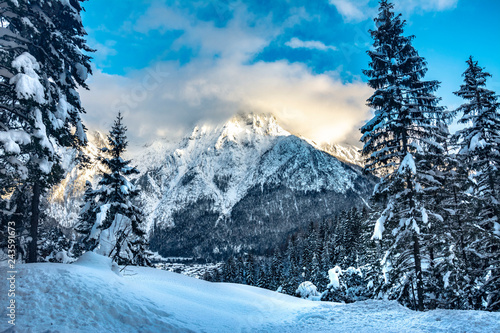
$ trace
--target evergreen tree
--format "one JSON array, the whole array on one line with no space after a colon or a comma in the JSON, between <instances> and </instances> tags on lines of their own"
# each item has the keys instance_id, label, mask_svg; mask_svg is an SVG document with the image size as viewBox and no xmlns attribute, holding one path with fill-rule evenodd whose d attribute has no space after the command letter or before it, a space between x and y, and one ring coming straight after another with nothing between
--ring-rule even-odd
<instances>
[{"instance_id":1,"label":"evergreen tree","mask_svg":"<svg viewBox=\"0 0 500 333\"><path fill-rule=\"evenodd\" d=\"M437 190L431 198L427 198L431 204L435 205L436 214L433 221L430 236L433 246L430 250L429 259L431 273L428 277L428 286L434 295L435 306L440 307L458 309L469 309L474 308L471 301L470 295L474 294L474 286L472 282L475 280L473 272L477 270L475 260L471 261L467 252L468 244L475 242L474 229L474 199L472 192L473 183L469 177L464 165L457 156L455 149L449 149L447 144L446 153L442 155L442 171L440 169L441 187L436 186Z\"/></svg>"},{"instance_id":2,"label":"evergreen tree","mask_svg":"<svg viewBox=\"0 0 500 333\"><path fill-rule=\"evenodd\" d=\"M333 256L336 260L331 264L334 266L341 265L346 258L347 255L346 242L345 238L346 234L346 230L348 227L348 220L347 211L343 211L337 214L335 227L333 231L334 245L334 251ZM328 269L333 268L329 267Z\"/></svg>"},{"instance_id":3,"label":"evergreen tree","mask_svg":"<svg viewBox=\"0 0 500 333\"><path fill-rule=\"evenodd\" d=\"M326 277L326 272L324 272L321 268L321 267L320 263L316 254L314 254L313 257L311 265L311 276L310 281L316 286L321 289L325 287L328 282L325 277Z\"/></svg>"},{"instance_id":4,"label":"evergreen tree","mask_svg":"<svg viewBox=\"0 0 500 333\"><path fill-rule=\"evenodd\" d=\"M383 297L384 288L387 287L382 262L384 254L382 247L387 248L386 244L389 239L376 240L372 239L375 224L380 212L375 210L363 210L361 217L359 243L359 258L356 269L357 268L361 270L365 284L367 297L375 299Z\"/></svg>"},{"instance_id":5,"label":"evergreen tree","mask_svg":"<svg viewBox=\"0 0 500 333\"><path fill-rule=\"evenodd\" d=\"M441 122L443 118L443 108L438 106L439 99L432 93L438 88L439 82L422 80L427 70L425 61L418 53L412 45L413 36L403 36L404 20L393 12L393 5L386 0L382 0L375 22L377 29L369 31L374 41L374 49L367 52L372 60L369 65L371 69L363 71L369 77L368 84L376 91L368 100L368 105L374 109L374 117L362 127L363 154L367 156L365 171L378 173L383 177L374 192L374 200L379 204L383 211L376 224L373 237L381 239L384 229L390 231L385 235L391 240L385 260L386 267L391 267L394 286L391 296L405 302L409 301L408 289L416 288L415 307L419 310L424 310L424 280L422 262L422 255L427 249L424 235L429 232L428 210L422 197L423 181L427 176L429 167L424 156L427 149L440 150Z\"/></svg>"},{"instance_id":6,"label":"evergreen tree","mask_svg":"<svg viewBox=\"0 0 500 333\"><path fill-rule=\"evenodd\" d=\"M52 225L42 225L39 239L40 241L38 248L39 257L44 261L68 263L75 260L71 251L71 239L66 236L59 225L53 223Z\"/></svg>"},{"instance_id":7,"label":"evergreen tree","mask_svg":"<svg viewBox=\"0 0 500 333\"><path fill-rule=\"evenodd\" d=\"M361 250L362 244L360 243L361 237L361 229L362 219L360 214L357 209L358 208L353 207L350 211L347 212L347 216L346 223L342 229L343 233L342 237L344 252L344 257L342 261L341 260L342 267L353 267L357 268L359 263L359 255Z\"/></svg>"},{"instance_id":8,"label":"evergreen tree","mask_svg":"<svg viewBox=\"0 0 500 333\"><path fill-rule=\"evenodd\" d=\"M122 124L123 117L119 113L108 136L108 148L101 149L105 156L100 159L109 172L104 172L97 188L94 192L87 186L86 199L90 201L85 204L80 216L80 223L77 229L86 232L84 240L85 248L109 257L121 264L150 265L146 250L145 232L142 226L143 218L141 210L133 202L139 193L139 189L129 181L127 177L139 173L137 169L130 166L130 161L122 159L128 143L126 137L126 127Z\"/></svg>"},{"instance_id":9,"label":"evergreen tree","mask_svg":"<svg viewBox=\"0 0 500 333\"><path fill-rule=\"evenodd\" d=\"M270 289L270 283L269 279L270 275L269 274L268 267L264 262L259 268L258 272L258 277L256 285L257 287L262 288Z\"/></svg>"},{"instance_id":10,"label":"evergreen tree","mask_svg":"<svg viewBox=\"0 0 500 333\"><path fill-rule=\"evenodd\" d=\"M25 219L30 221L29 229L31 240L27 257L28 262L35 262L37 258L38 228L40 216L40 196L50 187L58 182L63 176L60 158L57 147L72 147L78 149L86 143L85 130L79 115L84 112L80 102L77 87L87 87L85 81L91 70L89 62L90 58L81 51L92 51L86 44L84 31L80 15L82 8L79 1L63 2L55 0L19 0L3 2L0 8L0 93L0 182L0 195L8 201L15 188L21 188L32 191L30 214L25 213Z\"/></svg>"},{"instance_id":11,"label":"evergreen tree","mask_svg":"<svg viewBox=\"0 0 500 333\"><path fill-rule=\"evenodd\" d=\"M240 255L236 260L236 278L234 282L236 283L243 284L247 284L246 281L246 264L243 255Z\"/></svg>"},{"instance_id":12,"label":"evergreen tree","mask_svg":"<svg viewBox=\"0 0 500 333\"><path fill-rule=\"evenodd\" d=\"M236 276L236 268L235 261L234 257L230 257L223 266L222 271L222 280L225 282L235 282Z\"/></svg>"},{"instance_id":13,"label":"evergreen tree","mask_svg":"<svg viewBox=\"0 0 500 333\"><path fill-rule=\"evenodd\" d=\"M270 277L270 284L269 286L271 290L277 290L283 282L281 278L282 278L282 258L279 252L277 251L276 251L273 256L271 260L270 273L269 271Z\"/></svg>"},{"instance_id":14,"label":"evergreen tree","mask_svg":"<svg viewBox=\"0 0 500 333\"><path fill-rule=\"evenodd\" d=\"M458 157L475 183L476 210L475 229L477 240L472 240L469 252L474 256L472 260L481 262L482 274L476 278L482 281L479 286L480 295L487 304L486 308L490 310L500 310L500 183L500 105L497 94L486 88L486 79L491 76L471 57L467 60L468 69L463 73L464 83L455 94L468 101L455 110L456 114L462 113L459 123L466 125L466 127L456 132L453 138L454 143L459 147Z\"/></svg>"},{"instance_id":15,"label":"evergreen tree","mask_svg":"<svg viewBox=\"0 0 500 333\"><path fill-rule=\"evenodd\" d=\"M75 230L78 234L87 236L91 234L96 218L96 212L98 208L97 201L97 192L93 190L92 185L89 181L87 181L85 187L83 202L76 226L75 225ZM85 251L90 251L98 246L97 242L97 238L89 238L77 244L75 256L79 256Z\"/></svg>"},{"instance_id":16,"label":"evergreen tree","mask_svg":"<svg viewBox=\"0 0 500 333\"><path fill-rule=\"evenodd\" d=\"M321 256L320 262L322 271L326 272L332 267L331 256L331 249L333 248L332 243L333 240L329 239L323 242L322 248L320 256Z\"/></svg>"},{"instance_id":17,"label":"evergreen tree","mask_svg":"<svg viewBox=\"0 0 500 333\"><path fill-rule=\"evenodd\" d=\"M246 284L251 286L255 286L256 285L255 280L255 265L254 258L250 253L247 257L246 266Z\"/></svg>"},{"instance_id":18,"label":"evergreen tree","mask_svg":"<svg viewBox=\"0 0 500 333\"><path fill-rule=\"evenodd\" d=\"M303 271L303 277L302 282L311 280L314 267L313 266L313 259L316 255L316 260L318 256L318 239L317 232L315 228L313 223L311 223L308 232L307 236L304 240L305 242L304 247L301 264Z\"/></svg>"}]
</instances>

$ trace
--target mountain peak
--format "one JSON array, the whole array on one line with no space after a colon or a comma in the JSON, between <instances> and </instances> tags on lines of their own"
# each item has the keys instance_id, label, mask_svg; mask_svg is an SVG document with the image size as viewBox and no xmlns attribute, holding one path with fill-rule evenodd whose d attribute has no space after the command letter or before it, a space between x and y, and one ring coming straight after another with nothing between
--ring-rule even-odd
<instances>
[{"instance_id":1,"label":"mountain peak","mask_svg":"<svg viewBox=\"0 0 500 333\"><path fill-rule=\"evenodd\" d=\"M280 126L274 116L270 114L248 113L239 113L228 119L224 124L214 127L207 125L196 126L189 137L189 141L202 141L208 143L217 150L221 149L226 144L234 144L253 145L259 143L270 141L277 137L287 136L292 135Z\"/></svg>"},{"instance_id":2,"label":"mountain peak","mask_svg":"<svg viewBox=\"0 0 500 333\"><path fill-rule=\"evenodd\" d=\"M247 144L255 143L255 141L262 141L258 138L285 136L291 135L290 133L283 129L278 123L275 117L269 114L262 114L249 113L245 114L238 114L234 116L225 123L222 128L216 131L219 135L214 148L219 149L227 142L233 142Z\"/></svg>"},{"instance_id":3,"label":"mountain peak","mask_svg":"<svg viewBox=\"0 0 500 333\"><path fill-rule=\"evenodd\" d=\"M277 136L287 136L291 134L282 128L278 123L276 118L272 114L258 113L239 113L231 118L224 124L223 128L228 132L243 132L241 131L252 132L262 135Z\"/></svg>"}]
</instances>

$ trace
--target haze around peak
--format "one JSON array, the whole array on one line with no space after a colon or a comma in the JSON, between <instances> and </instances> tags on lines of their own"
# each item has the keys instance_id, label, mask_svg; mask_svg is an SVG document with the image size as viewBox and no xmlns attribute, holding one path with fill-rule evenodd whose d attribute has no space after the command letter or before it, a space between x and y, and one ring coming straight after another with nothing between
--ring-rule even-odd
<instances>
[{"instance_id":1,"label":"haze around peak","mask_svg":"<svg viewBox=\"0 0 500 333\"><path fill-rule=\"evenodd\" d=\"M239 76L217 73L199 73L195 75L186 72L185 68L165 70L173 74L154 90L139 91L134 82L142 80L146 72L137 73L138 78L133 80L96 71L90 82L91 91L81 91L88 112L84 120L90 130L108 131L117 112L122 111L132 147L139 147L158 138L178 139L189 134L195 126L217 126L223 124L233 116L242 113L273 114L284 129L292 133L319 142L339 143L344 142L357 144L360 136L359 127L370 115L370 109L364 105L371 90L362 82L345 84L325 74L313 75L305 66L276 63L266 64L262 63L257 73L251 69L240 68L249 78L241 83ZM134 93L143 94L144 100L135 103L133 99ZM290 80L289 66L294 68L296 78ZM105 105L109 105L109 110L103 112ZM127 103L123 96L130 96ZM201 80L201 76L210 77Z\"/></svg>"}]
</instances>

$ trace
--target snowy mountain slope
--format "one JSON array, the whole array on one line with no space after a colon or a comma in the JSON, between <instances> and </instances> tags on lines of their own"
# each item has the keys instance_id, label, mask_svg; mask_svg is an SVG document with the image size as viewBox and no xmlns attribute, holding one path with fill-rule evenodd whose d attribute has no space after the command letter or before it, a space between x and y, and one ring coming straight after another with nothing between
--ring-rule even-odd
<instances>
[{"instance_id":1,"label":"snowy mountain slope","mask_svg":"<svg viewBox=\"0 0 500 333\"><path fill-rule=\"evenodd\" d=\"M318 145L319 149L324 151L335 157L341 161L352 165L363 166L363 158L360 151L360 148L356 147L352 145L344 144L338 144L322 143Z\"/></svg>"},{"instance_id":2,"label":"snowy mountain slope","mask_svg":"<svg viewBox=\"0 0 500 333\"><path fill-rule=\"evenodd\" d=\"M81 168L76 163L76 151L72 149L65 150L62 154L62 166L67 172L66 177L48 193L47 198L48 203L46 212L49 217L55 219L62 227L72 227L76 221L82 202L82 198L86 182L89 181L95 185L98 180L97 175L104 171L103 167L98 159L100 148L107 146L107 138L101 133L96 131L87 137L89 141L87 145L84 149L84 153L89 159L87 168Z\"/></svg>"},{"instance_id":3,"label":"snowy mountain slope","mask_svg":"<svg viewBox=\"0 0 500 333\"><path fill-rule=\"evenodd\" d=\"M148 224L152 229L151 243L153 250L165 256L192 256L223 255L251 249L257 252L264 252L284 242L290 233L312 222L316 222L341 210L355 205L362 206L363 198L370 194L373 184L372 180L362 176L358 170L342 162L312 145L305 140L292 135L281 128L274 117L270 115L247 114L234 117L222 126L211 128L206 126L198 128L175 149L160 151L165 145L158 143L150 146L138 161L143 161L139 167L143 173L139 183L143 189L142 204L146 212Z\"/></svg>"},{"instance_id":4,"label":"snowy mountain slope","mask_svg":"<svg viewBox=\"0 0 500 333\"><path fill-rule=\"evenodd\" d=\"M256 159L260 158L272 145L277 137L290 135L281 129L272 117L255 117L250 125L243 117L235 117L221 127L213 129L206 126L200 128L196 127L191 135L186 139L173 151L163 151L164 160L157 164L152 164L149 157L158 153L158 143L154 148L154 153L148 152L136 160L149 162L139 164L138 168L149 176L153 174L162 178L161 184L163 188L161 202L162 207L166 206L175 207L197 199L201 197L209 197L214 199L214 208L226 212L245 194L246 189L258 181ZM173 223L171 216L172 209L168 210L155 211L148 215L150 219L158 219L167 223ZM158 167L162 168L159 173L149 171ZM154 180L148 178L149 184L153 184ZM145 201L149 197L149 193L144 196ZM261 174L266 171L260 170Z\"/></svg>"},{"instance_id":5,"label":"snowy mountain slope","mask_svg":"<svg viewBox=\"0 0 500 333\"><path fill-rule=\"evenodd\" d=\"M7 306L1 306L0 332L86 332L130 333L136 332L390 332L500 332L500 313L475 311L437 310L418 313L407 309L392 301L370 301L347 304L308 301L250 286L223 283L212 283L152 268L127 267L122 277L114 273L110 259L87 252L77 263L69 265L48 263L18 265L16 299L16 326L7 323ZM1 301L6 301L8 283L1 283L0 288Z\"/></svg>"},{"instance_id":6,"label":"snowy mountain slope","mask_svg":"<svg viewBox=\"0 0 500 333\"><path fill-rule=\"evenodd\" d=\"M178 149L166 156L165 162L161 167L161 174L167 191L161 201L161 207L169 206L175 207L200 197L211 197L214 201L214 208L227 215L233 206L241 200L251 187L257 185L261 186L265 183L282 184L292 189L299 189L303 191L317 191L324 189L344 193L347 189L352 188L354 175L344 168L342 164L318 152L304 141L281 129L273 116L260 116L250 115L234 117L221 128L210 129L206 127L195 129L187 141ZM161 220L165 223L174 223L169 213L173 210L162 210ZM153 165L141 166L147 173ZM338 177L334 178L327 176L336 172ZM283 167L293 161L291 168ZM149 218L156 218L154 213ZM145 157L138 160L147 160Z\"/></svg>"}]
</instances>

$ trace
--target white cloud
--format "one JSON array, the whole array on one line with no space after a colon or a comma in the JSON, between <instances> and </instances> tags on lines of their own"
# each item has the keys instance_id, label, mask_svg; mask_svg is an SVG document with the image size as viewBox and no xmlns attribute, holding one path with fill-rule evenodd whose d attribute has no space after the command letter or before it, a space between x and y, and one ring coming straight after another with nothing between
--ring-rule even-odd
<instances>
[{"instance_id":1,"label":"white cloud","mask_svg":"<svg viewBox=\"0 0 500 333\"><path fill-rule=\"evenodd\" d=\"M88 38L88 45L92 48L96 50L96 52L92 53L93 62L97 64L102 68L109 66L108 60L110 56L113 56L117 54L117 52L115 48L116 42L112 40L108 40L103 44L98 42L92 38Z\"/></svg>"},{"instance_id":2,"label":"white cloud","mask_svg":"<svg viewBox=\"0 0 500 333\"><path fill-rule=\"evenodd\" d=\"M229 60L222 60L213 66L204 66L203 61L195 62L181 68L172 63L160 63L149 69L137 72L128 78L115 75L107 75L97 70L89 83L91 91L81 91L83 102L88 112L84 118L88 128L108 131L118 110L123 111L131 140L141 144L163 136L177 138L191 130L194 125L201 122L220 123L239 111L270 112L276 115L285 128L290 131L318 141L339 142L358 142L360 124L369 117L369 110L365 105L366 98L372 93L363 81L345 85L339 80L326 74L318 75L312 74L303 64L293 64L283 61L271 63L261 62L247 65Z\"/></svg>"},{"instance_id":3,"label":"white cloud","mask_svg":"<svg viewBox=\"0 0 500 333\"><path fill-rule=\"evenodd\" d=\"M345 22L359 22L373 17L376 15L378 6L378 1L372 0L329 0L330 4L336 7L337 11L341 14ZM437 11L443 11L456 8L459 0L402 0L398 1L391 1L395 6L395 11L400 12L408 16L414 13L430 12Z\"/></svg>"},{"instance_id":4,"label":"white cloud","mask_svg":"<svg viewBox=\"0 0 500 333\"><path fill-rule=\"evenodd\" d=\"M338 49L334 46L328 46L323 43L324 42L318 41L303 41L295 37L293 37L290 41L286 42L285 45L294 49L298 48L315 49L323 51L330 50L336 50Z\"/></svg>"},{"instance_id":5,"label":"white cloud","mask_svg":"<svg viewBox=\"0 0 500 333\"><path fill-rule=\"evenodd\" d=\"M368 0L355 1L351 0L330 0L329 3L336 7L337 11L343 16L344 20L348 22L353 21L361 21L371 16L369 11L367 11L368 7Z\"/></svg>"},{"instance_id":6,"label":"white cloud","mask_svg":"<svg viewBox=\"0 0 500 333\"><path fill-rule=\"evenodd\" d=\"M395 9L405 13L420 12L442 11L456 8L457 4L458 4L458 0L406 0L395 3Z\"/></svg>"},{"instance_id":7,"label":"white cloud","mask_svg":"<svg viewBox=\"0 0 500 333\"><path fill-rule=\"evenodd\" d=\"M249 60L266 46L284 27L295 24L305 14L299 11L282 25L274 27L268 19L253 21L252 15L243 7L236 9L232 20L223 28L218 28L207 22L202 22L169 8L156 6L151 8L146 15L133 24L135 30L147 32L153 29L183 29L183 35L174 43L174 47L188 45L199 48L199 56L181 67L177 62L159 62L146 69L129 73L125 76L109 75L97 70L89 81L90 91L81 91L83 103L88 113L83 118L90 129L109 130L114 118L119 110L123 111L132 148L161 136L177 138L185 134L200 122L220 123L239 111L269 112L274 113L287 130L318 141L357 142L359 135L359 127L371 114L364 101L372 92L363 82L345 84L333 73L317 75L311 72L306 65L298 63L291 64L285 61L253 63ZM303 43L304 47L327 49L332 47L313 41L304 42L292 39L292 45Z\"/></svg>"},{"instance_id":8,"label":"white cloud","mask_svg":"<svg viewBox=\"0 0 500 333\"><path fill-rule=\"evenodd\" d=\"M187 45L199 48L199 57L210 57L214 55L225 58L229 57L233 58L238 57L241 62L244 57L249 58L269 44L270 41L288 27L292 26L308 16L304 10L297 10L279 25L273 24L271 16L257 18L247 10L246 6L242 4L232 6L233 18L222 28L216 27L213 23L199 20L196 16L173 7L168 7L157 3L149 8L145 15L138 19L134 27L137 32L146 33L152 30L162 31L172 29L182 30L183 34L174 42L173 48L178 48Z\"/></svg>"}]
</instances>

